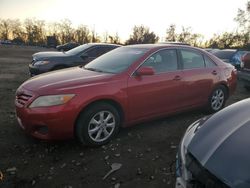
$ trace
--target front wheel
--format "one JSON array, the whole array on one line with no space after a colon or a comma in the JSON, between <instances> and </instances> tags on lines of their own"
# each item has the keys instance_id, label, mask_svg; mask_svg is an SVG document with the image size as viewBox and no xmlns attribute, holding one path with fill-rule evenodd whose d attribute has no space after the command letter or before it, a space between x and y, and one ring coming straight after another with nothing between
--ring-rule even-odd
<instances>
[{"instance_id":1,"label":"front wheel","mask_svg":"<svg viewBox=\"0 0 250 188\"><path fill-rule=\"evenodd\" d=\"M107 143L116 135L119 130L120 124L120 118L119 114L116 109L111 105L107 103L99 103L91 106L85 111L81 114L80 115L76 125L76 135L79 141L84 145L97 146L103 145Z\"/></svg>"},{"instance_id":2,"label":"front wheel","mask_svg":"<svg viewBox=\"0 0 250 188\"><path fill-rule=\"evenodd\" d=\"M213 113L218 111L222 109L225 105L226 99L227 99L227 95L226 88L223 86L217 86L219 87L215 88L209 98L208 107L208 111L211 113Z\"/></svg>"}]
</instances>

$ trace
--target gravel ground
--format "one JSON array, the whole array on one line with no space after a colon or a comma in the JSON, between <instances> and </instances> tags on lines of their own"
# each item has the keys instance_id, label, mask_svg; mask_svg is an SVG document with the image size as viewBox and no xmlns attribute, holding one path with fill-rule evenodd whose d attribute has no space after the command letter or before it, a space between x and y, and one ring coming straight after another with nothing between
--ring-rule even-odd
<instances>
[{"instance_id":1,"label":"gravel ground","mask_svg":"<svg viewBox=\"0 0 250 188\"><path fill-rule=\"evenodd\" d=\"M187 127L194 121L204 115L201 111L197 110L180 114L122 129L116 138L110 143L102 147L96 148L90 148L81 146L75 139L50 143L37 140L25 135L18 125L15 116L14 102L15 92L19 85L29 78L28 71L28 63L31 62L31 55L39 51L52 50L43 48L34 47L4 46L0 47L0 187L61 187L65 188L76 187L113 187L117 188L145 187L174 187L175 179L174 173L175 157L179 141ZM243 88L239 80L237 90L234 95L230 97L227 105L248 97L250 93ZM118 170L103 180L106 173L110 170L113 163L118 163L122 165ZM1 178L1 171L3 175Z\"/></svg>"}]
</instances>

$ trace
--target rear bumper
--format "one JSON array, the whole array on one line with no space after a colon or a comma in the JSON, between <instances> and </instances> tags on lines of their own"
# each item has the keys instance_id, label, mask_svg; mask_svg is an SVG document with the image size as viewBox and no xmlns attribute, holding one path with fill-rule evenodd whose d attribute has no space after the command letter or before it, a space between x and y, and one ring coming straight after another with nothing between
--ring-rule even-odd
<instances>
[{"instance_id":1,"label":"rear bumper","mask_svg":"<svg viewBox=\"0 0 250 188\"><path fill-rule=\"evenodd\" d=\"M250 86L250 72L244 71L239 71L238 74L238 78L245 83L244 84L244 85L249 86Z\"/></svg>"}]
</instances>

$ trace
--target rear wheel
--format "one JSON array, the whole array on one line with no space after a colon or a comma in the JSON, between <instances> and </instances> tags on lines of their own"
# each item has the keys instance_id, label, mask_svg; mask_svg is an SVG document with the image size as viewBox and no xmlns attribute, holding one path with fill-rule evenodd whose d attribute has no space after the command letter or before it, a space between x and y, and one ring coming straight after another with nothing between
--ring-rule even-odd
<instances>
[{"instance_id":1,"label":"rear wheel","mask_svg":"<svg viewBox=\"0 0 250 188\"><path fill-rule=\"evenodd\" d=\"M208 106L208 110L211 114L212 113L216 112L222 109L225 105L225 104L227 97L227 91L225 87L221 85L221 86L216 87L213 91L209 98Z\"/></svg>"},{"instance_id":2,"label":"rear wheel","mask_svg":"<svg viewBox=\"0 0 250 188\"><path fill-rule=\"evenodd\" d=\"M118 111L111 105L107 103L98 103L89 107L87 110L80 114L79 118L76 125L76 135L79 141L84 145L97 146L103 145L107 143L116 135L119 130L120 124L120 117Z\"/></svg>"}]
</instances>

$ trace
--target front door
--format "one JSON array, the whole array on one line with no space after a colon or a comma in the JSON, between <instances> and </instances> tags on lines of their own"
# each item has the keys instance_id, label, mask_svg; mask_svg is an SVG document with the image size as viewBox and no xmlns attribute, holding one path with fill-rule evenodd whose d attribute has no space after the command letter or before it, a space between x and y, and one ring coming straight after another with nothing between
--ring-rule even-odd
<instances>
[{"instance_id":1,"label":"front door","mask_svg":"<svg viewBox=\"0 0 250 188\"><path fill-rule=\"evenodd\" d=\"M177 54L175 49L165 49L157 52L150 56L141 66L150 66L155 70L155 74L151 75L139 76L135 74L131 76L128 80L129 117L130 121L138 120L161 115L166 114L170 112L175 110L181 106L182 96L182 72L179 68L177 61Z\"/></svg>"}]
</instances>

